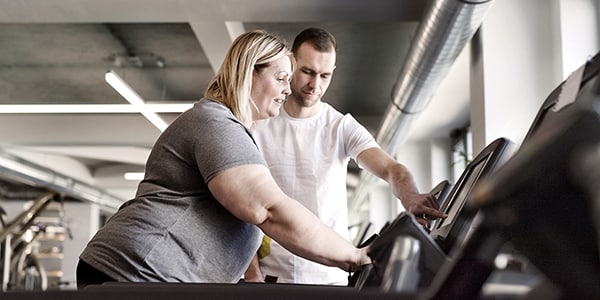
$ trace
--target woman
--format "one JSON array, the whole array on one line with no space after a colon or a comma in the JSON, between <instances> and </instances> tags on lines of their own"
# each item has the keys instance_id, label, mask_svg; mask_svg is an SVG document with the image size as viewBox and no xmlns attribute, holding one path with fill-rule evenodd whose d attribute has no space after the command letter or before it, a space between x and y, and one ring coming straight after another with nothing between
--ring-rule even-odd
<instances>
[{"instance_id":1,"label":"woman","mask_svg":"<svg viewBox=\"0 0 600 300\"><path fill-rule=\"evenodd\" d=\"M110 281L215 282L238 282L260 244L262 231L296 254L323 264L347 269L370 262L365 249L357 249L323 224L311 213L296 201L286 196L276 185L248 129L254 120L276 116L290 91L289 83L293 66L293 56L281 39L263 31L253 31L241 35L232 44L219 71L210 83L204 98L175 120L158 139L148 159L144 180L139 185L135 198L125 203L88 244L81 255L77 271L78 287Z\"/></svg>"}]
</instances>

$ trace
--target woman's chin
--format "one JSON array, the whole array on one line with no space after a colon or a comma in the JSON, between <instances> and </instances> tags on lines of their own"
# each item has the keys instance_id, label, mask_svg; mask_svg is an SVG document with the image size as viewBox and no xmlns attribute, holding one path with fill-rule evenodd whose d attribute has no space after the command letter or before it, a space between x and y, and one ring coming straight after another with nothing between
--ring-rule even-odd
<instances>
[{"instance_id":1,"label":"woman's chin","mask_svg":"<svg viewBox=\"0 0 600 300\"><path fill-rule=\"evenodd\" d=\"M279 114L279 110L273 112L272 113L271 111L268 118L272 118L278 116Z\"/></svg>"}]
</instances>

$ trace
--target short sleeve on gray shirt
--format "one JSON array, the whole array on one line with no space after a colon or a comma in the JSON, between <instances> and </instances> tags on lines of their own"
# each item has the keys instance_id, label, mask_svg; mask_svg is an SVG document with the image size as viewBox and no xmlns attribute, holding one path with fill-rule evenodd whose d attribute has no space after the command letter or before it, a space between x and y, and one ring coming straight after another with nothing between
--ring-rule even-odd
<instances>
[{"instance_id":1,"label":"short sleeve on gray shirt","mask_svg":"<svg viewBox=\"0 0 600 300\"><path fill-rule=\"evenodd\" d=\"M145 178L140 184L135 198L125 203L89 243L80 258L97 269L114 278L123 281L214 282L237 282L260 244L261 233L257 226L239 220L224 208L210 193L207 184L218 172L237 166L251 164L266 164L246 127L238 121L223 104L203 98L191 109L179 116L157 140L148 159Z\"/></svg>"}]
</instances>

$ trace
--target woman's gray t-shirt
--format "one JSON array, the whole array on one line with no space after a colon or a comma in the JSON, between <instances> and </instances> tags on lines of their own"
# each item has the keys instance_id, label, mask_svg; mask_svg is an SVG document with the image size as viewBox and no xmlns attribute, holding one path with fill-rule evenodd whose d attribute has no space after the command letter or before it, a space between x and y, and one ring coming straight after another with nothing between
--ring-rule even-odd
<instances>
[{"instance_id":1,"label":"woman's gray t-shirt","mask_svg":"<svg viewBox=\"0 0 600 300\"><path fill-rule=\"evenodd\" d=\"M120 281L209 282L235 282L239 280L259 246L261 234L258 227L239 220L223 207L208 190L207 183L219 172L233 167L250 164L266 164L247 128L234 117L230 110L220 103L203 98L189 110L180 115L165 131L155 143L146 165L145 177L139 186L135 198L125 203L97 233L80 256L82 260L108 275Z\"/></svg>"}]
</instances>

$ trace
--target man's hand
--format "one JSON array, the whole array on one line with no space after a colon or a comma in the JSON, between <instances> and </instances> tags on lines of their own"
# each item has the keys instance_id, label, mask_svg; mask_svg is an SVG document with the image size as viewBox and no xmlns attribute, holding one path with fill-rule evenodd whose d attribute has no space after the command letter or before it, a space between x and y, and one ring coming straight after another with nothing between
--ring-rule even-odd
<instances>
[{"instance_id":1,"label":"man's hand","mask_svg":"<svg viewBox=\"0 0 600 300\"><path fill-rule=\"evenodd\" d=\"M380 148L374 147L363 151L357 157L357 162L367 170L389 183L393 194L399 199L406 210L414 215L419 223L427 228L431 221L427 219L445 218L447 216L439 211L439 205L436 198L431 193L420 194L413 177L410 171L402 164L396 161L388 154Z\"/></svg>"},{"instance_id":2,"label":"man's hand","mask_svg":"<svg viewBox=\"0 0 600 300\"><path fill-rule=\"evenodd\" d=\"M425 194L416 194L409 196L405 197L405 199L402 199L402 203L405 208L408 212L413 214L418 222L425 227L429 227L430 221L439 218L445 218L448 216L440 211L439 210L439 205L437 199L430 192Z\"/></svg>"}]
</instances>

